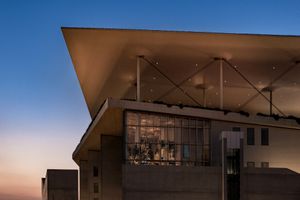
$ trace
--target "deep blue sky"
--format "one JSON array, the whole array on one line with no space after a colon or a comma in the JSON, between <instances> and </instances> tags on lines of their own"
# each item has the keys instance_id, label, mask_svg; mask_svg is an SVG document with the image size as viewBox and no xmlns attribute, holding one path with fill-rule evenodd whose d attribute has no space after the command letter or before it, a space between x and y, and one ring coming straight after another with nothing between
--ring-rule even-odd
<instances>
[{"instance_id":1,"label":"deep blue sky","mask_svg":"<svg viewBox=\"0 0 300 200\"><path fill-rule=\"evenodd\" d=\"M260 0L218 1L164 1L158 0L146 1L107 1L85 0L59 1L23 0L0 0L0 163L0 199L37 199L40 195L40 178L47 168L71 168L76 166L71 159L71 154L90 121L89 115L60 29L63 26L86 27L100 27L172 30L221 32L300 35L300 1L279 0L265 1Z\"/></svg>"}]
</instances>

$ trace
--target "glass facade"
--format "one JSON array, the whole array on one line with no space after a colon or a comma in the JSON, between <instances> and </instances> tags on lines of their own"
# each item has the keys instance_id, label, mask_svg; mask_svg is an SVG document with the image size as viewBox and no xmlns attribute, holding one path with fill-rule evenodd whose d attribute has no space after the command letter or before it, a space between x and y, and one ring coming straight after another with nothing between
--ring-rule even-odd
<instances>
[{"instance_id":1,"label":"glass facade","mask_svg":"<svg viewBox=\"0 0 300 200\"><path fill-rule=\"evenodd\" d=\"M210 137L209 133L210 129L210 124L208 120L193 118L162 114L131 111L125 111L126 149L126 159L127 163L137 165L173 165L200 166L209 164L210 153Z\"/></svg>"}]
</instances>

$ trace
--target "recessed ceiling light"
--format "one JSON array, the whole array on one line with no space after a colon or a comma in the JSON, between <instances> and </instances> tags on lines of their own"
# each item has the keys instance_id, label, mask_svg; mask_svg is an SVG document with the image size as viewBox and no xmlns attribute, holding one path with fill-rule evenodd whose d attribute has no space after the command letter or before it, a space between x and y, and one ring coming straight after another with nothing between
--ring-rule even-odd
<instances>
[{"instance_id":1,"label":"recessed ceiling light","mask_svg":"<svg viewBox=\"0 0 300 200\"><path fill-rule=\"evenodd\" d=\"M274 70L277 68L274 66L271 68Z\"/></svg>"},{"instance_id":2,"label":"recessed ceiling light","mask_svg":"<svg viewBox=\"0 0 300 200\"><path fill-rule=\"evenodd\" d=\"M156 80L156 77L154 75L153 80Z\"/></svg>"},{"instance_id":3,"label":"recessed ceiling light","mask_svg":"<svg viewBox=\"0 0 300 200\"><path fill-rule=\"evenodd\" d=\"M198 65L196 62L195 66L197 67Z\"/></svg>"},{"instance_id":4,"label":"recessed ceiling light","mask_svg":"<svg viewBox=\"0 0 300 200\"><path fill-rule=\"evenodd\" d=\"M157 65L160 63L157 61L156 64Z\"/></svg>"},{"instance_id":5,"label":"recessed ceiling light","mask_svg":"<svg viewBox=\"0 0 300 200\"><path fill-rule=\"evenodd\" d=\"M191 77L188 81L192 81Z\"/></svg>"},{"instance_id":6,"label":"recessed ceiling light","mask_svg":"<svg viewBox=\"0 0 300 200\"><path fill-rule=\"evenodd\" d=\"M153 89L150 89L150 92L153 92Z\"/></svg>"},{"instance_id":7,"label":"recessed ceiling light","mask_svg":"<svg viewBox=\"0 0 300 200\"><path fill-rule=\"evenodd\" d=\"M227 83L227 80L224 80L224 83Z\"/></svg>"},{"instance_id":8,"label":"recessed ceiling light","mask_svg":"<svg viewBox=\"0 0 300 200\"><path fill-rule=\"evenodd\" d=\"M242 105L239 103L238 106L239 107Z\"/></svg>"},{"instance_id":9,"label":"recessed ceiling light","mask_svg":"<svg viewBox=\"0 0 300 200\"><path fill-rule=\"evenodd\" d=\"M234 67L235 68L237 68L236 64Z\"/></svg>"}]
</instances>

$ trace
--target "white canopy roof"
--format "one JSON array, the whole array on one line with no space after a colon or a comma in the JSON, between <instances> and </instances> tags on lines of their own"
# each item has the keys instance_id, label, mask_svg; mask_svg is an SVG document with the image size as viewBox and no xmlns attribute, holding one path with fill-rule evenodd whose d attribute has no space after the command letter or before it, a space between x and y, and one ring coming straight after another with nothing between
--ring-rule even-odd
<instances>
[{"instance_id":1,"label":"white canopy roof","mask_svg":"<svg viewBox=\"0 0 300 200\"><path fill-rule=\"evenodd\" d=\"M259 35L241 34L207 33L164 31L136 30L104 29L70 28L62 28L63 33L87 104L91 115L94 118L99 108L106 98L135 99L136 92L136 59L137 55L143 55L141 77L141 95L143 101L153 101L158 100L172 104L198 105L178 88L166 95L175 86L146 61L151 62L170 79L177 84L187 79L180 87L191 97L203 106L204 100L204 93L202 88L205 87L206 107L219 107L219 69L220 61L213 58L224 58L236 68L249 82L244 79L229 65L223 61L224 73L224 109L237 110L241 109L253 113L269 113L269 102L261 95L257 95L257 91L248 83L250 82L259 90L268 87L273 89L273 104L286 115L300 115L300 87L300 64L295 64L300 58L300 37L292 36ZM265 89L261 92L269 99L269 91ZM209 62L213 62L203 70L200 69ZM274 107L272 112L280 114ZM196 74L188 80L187 78L192 74Z\"/></svg>"}]
</instances>

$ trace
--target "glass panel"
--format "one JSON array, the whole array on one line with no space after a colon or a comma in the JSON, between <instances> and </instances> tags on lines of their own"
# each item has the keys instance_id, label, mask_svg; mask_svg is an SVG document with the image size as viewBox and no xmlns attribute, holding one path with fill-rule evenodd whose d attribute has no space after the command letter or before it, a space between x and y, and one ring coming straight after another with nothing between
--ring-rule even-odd
<instances>
[{"instance_id":1,"label":"glass panel","mask_svg":"<svg viewBox=\"0 0 300 200\"><path fill-rule=\"evenodd\" d=\"M183 159L189 159L190 157L190 149L189 145L185 144L183 146Z\"/></svg>"},{"instance_id":2,"label":"glass panel","mask_svg":"<svg viewBox=\"0 0 300 200\"><path fill-rule=\"evenodd\" d=\"M174 117L168 117L168 120L167 125L170 127L174 127L175 124Z\"/></svg>"},{"instance_id":3,"label":"glass panel","mask_svg":"<svg viewBox=\"0 0 300 200\"><path fill-rule=\"evenodd\" d=\"M209 143L209 133L207 129L204 129L204 136L203 134L204 140L204 145L208 145Z\"/></svg>"},{"instance_id":4,"label":"glass panel","mask_svg":"<svg viewBox=\"0 0 300 200\"><path fill-rule=\"evenodd\" d=\"M175 118L175 126L177 127L181 127L181 119L179 118Z\"/></svg>"},{"instance_id":5,"label":"glass panel","mask_svg":"<svg viewBox=\"0 0 300 200\"><path fill-rule=\"evenodd\" d=\"M140 114L140 125L142 126L146 126L147 124L147 119L148 119L146 114Z\"/></svg>"},{"instance_id":6,"label":"glass panel","mask_svg":"<svg viewBox=\"0 0 300 200\"><path fill-rule=\"evenodd\" d=\"M196 129L195 128L191 128L189 133L190 143L191 144L196 144Z\"/></svg>"},{"instance_id":7,"label":"glass panel","mask_svg":"<svg viewBox=\"0 0 300 200\"><path fill-rule=\"evenodd\" d=\"M160 126L160 116L154 115L153 118L153 125L156 126Z\"/></svg>"},{"instance_id":8,"label":"glass panel","mask_svg":"<svg viewBox=\"0 0 300 200\"><path fill-rule=\"evenodd\" d=\"M188 119L184 118L182 120L182 126L184 127L188 127L189 123L188 124Z\"/></svg>"},{"instance_id":9,"label":"glass panel","mask_svg":"<svg viewBox=\"0 0 300 200\"><path fill-rule=\"evenodd\" d=\"M175 143L177 144L181 144L181 128L175 128Z\"/></svg>"},{"instance_id":10,"label":"glass panel","mask_svg":"<svg viewBox=\"0 0 300 200\"><path fill-rule=\"evenodd\" d=\"M189 126L191 127L195 127L196 125L196 120L194 119L190 119L189 122Z\"/></svg>"},{"instance_id":11,"label":"glass panel","mask_svg":"<svg viewBox=\"0 0 300 200\"><path fill-rule=\"evenodd\" d=\"M174 134L174 128L168 128L168 142L171 143L169 142L173 143L175 140L175 135L174 137L175 132Z\"/></svg>"},{"instance_id":12,"label":"glass panel","mask_svg":"<svg viewBox=\"0 0 300 200\"><path fill-rule=\"evenodd\" d=\"M208 121L193 118L173 116L164 114L142 113L128 111L125 115L127 120L125 124L126 136L126 151L127 163L135 165L172 165L177 166L181 165L190 166L196 166L208 164L209 158L209 125ZM200 128L205 126L207 128ZM207 144L204 147L203 144Z\"/></svg>"},{"instance_id":13,"label":"glass panel","mask_svg":"<svg viewBox=\"0 0 300 200\"><path fill-rule=\"evenodd\" d=\"M138 139L139 138L137 134L136 127L134 126L128 126L127 129L127 143L137 143L139 142Z\"/></svg>"},{"instance_id":14,"label":"glass panel","mask_svg":"<svg viewBox=\"0 0 300 200\"><path fill-rule=\"evenodd\" d=\"M167 133L167 128L161 128L161 139L160 137L161 142L166 143L167 141L168 136Z\"/></svg>"},{"instance_id":15,"label":"glass panel","mask_svg":"<svg viewBox=\"0 0 300 200\"><path fill-rule=\"evenodd\" d=\"M204 121L202 120L197 120L197 127L199 128L204 127Z\"/></svg>"},{"instance_id":16,"label":"glass panel","mask_svg":"<svg viewBox=\"0 0 300 200\"><path fill-rule=\"evenodd\" d=\"M180 161L181 159L181 145L176 145L176 151L175 155L176 161Z\"/></svg>"},{"instance_id":17,"label":"glass panel","mask_svg":"<svg viewBox=\"0 0 300 200\"><path fill-rule=\"evenodd\" d=\"M182 131L182 143L185 144L189 143L189 129L187 128L183 128Z\"/></svg>"},{"instance_id":18,"label":"glass panel","mask_svg":"<svg viewBox=\"0 0 300 200\"><path fill-rule=\"evenodd\" d=\"M127 125L138 125L138 117L137 113L129 112L128 111L126 117L127 115Z\"/></svg>"},{"instance_id":19,"label":"glass panel","mask_svg":"<svg viewBox=\"0 0 300 200\"><path fill-rule=\"evenodd\" d=\"M161 124L159 125L166 127L168 124L168 118L165 116L161 116Z\"/></svg>"},{"instance_id":20,"label":"glass panel","mask_svg":"<svg viewBox=\"0 0 300 200\"><path fill-rule=\"evenodd\" d=\"M203 157L202 153L203 155L203 148L202 150L203 146L197 146L196 149L196 153L197 159L196 157L197 161L200 161L201 162Z\"/></svg>"},{"instance_id":21,"label":"glass panel","mask_svg":"<svg viewBox=\"0 0 300 200\"><path fill-rule=\"evenodd\" d=\"M195 145L191 145L190 148L190 160L195 162L196 160L196 146Z\"/></svg>"},{"instance_id":22,"label":"glass panel","mask_svg":"<svg viewBox=\"0 0 300 200\"><path fill-rule=\"evenodd\" d=\"M197 131L197 144L202 146L204 143L203 128L198 128Z\"/></svg>"}]
</instances>

